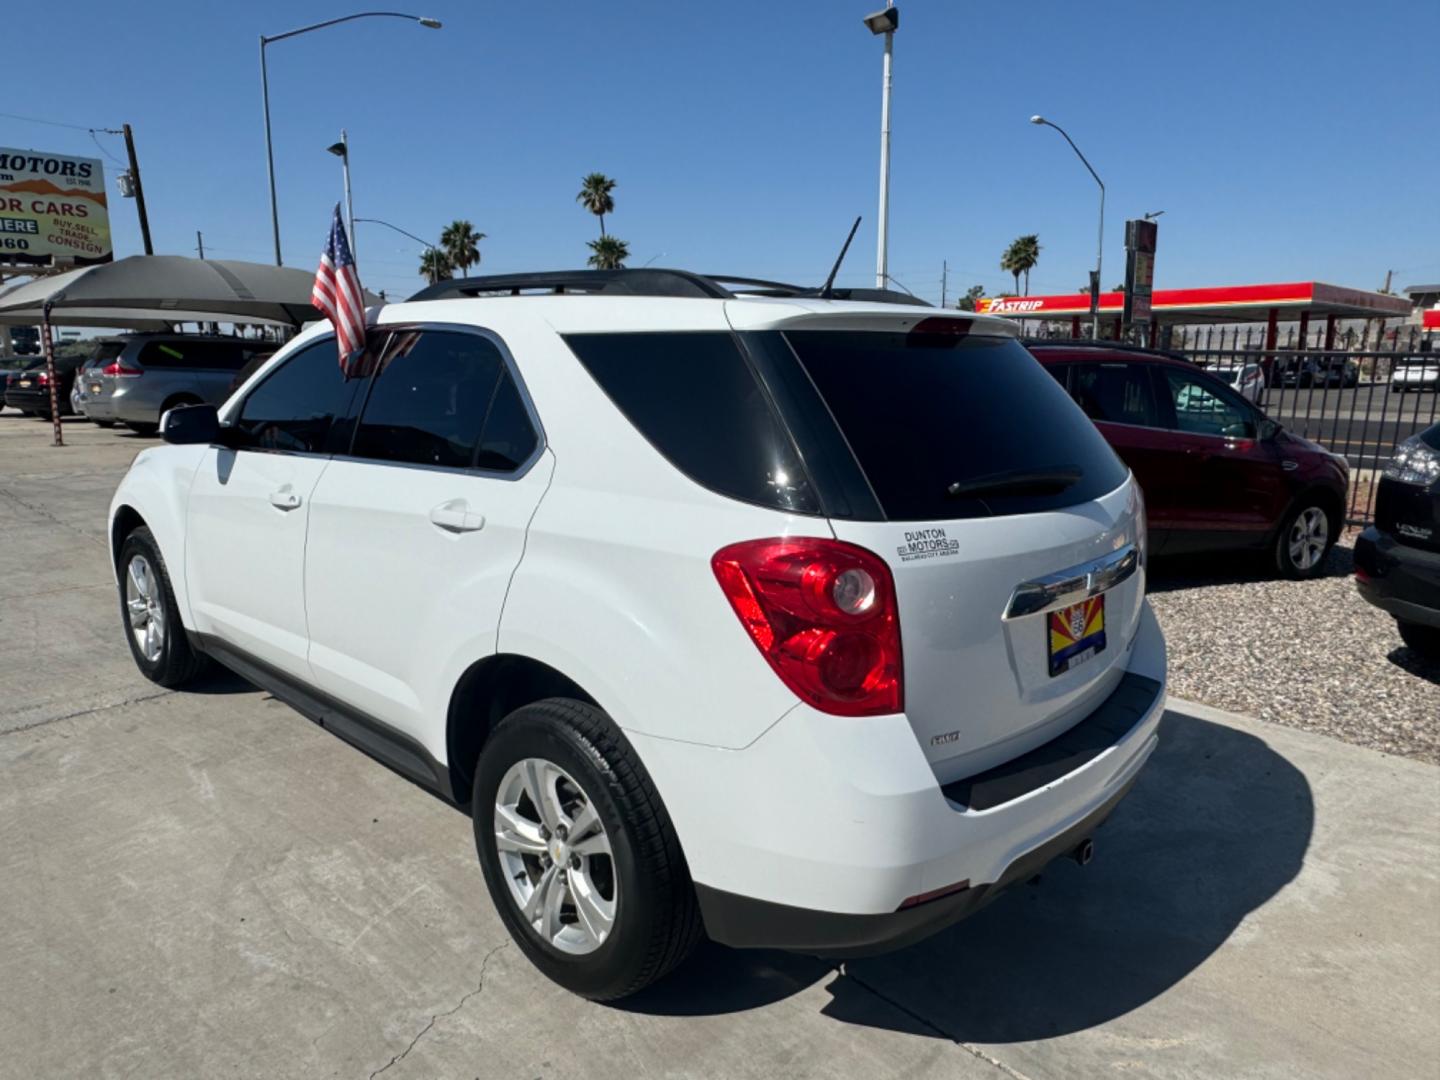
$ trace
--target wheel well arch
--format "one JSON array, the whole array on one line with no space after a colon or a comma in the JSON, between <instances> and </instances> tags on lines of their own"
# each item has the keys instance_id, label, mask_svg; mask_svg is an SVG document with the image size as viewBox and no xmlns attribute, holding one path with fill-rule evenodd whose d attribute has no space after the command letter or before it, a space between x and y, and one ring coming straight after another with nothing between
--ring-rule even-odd
<instances>
[{"instance_id":1,"label":"wheel well arch","mask_svg":"<svg viewBox=\"0 0 1440 1080\"><path fill-rule=\"evenodd\" d=\"M553 697L571 698L599 707L599 703L575 681L549 665L522 654L497 654L480 660L470 666L460 678L452 692L446 720L446 746L451 784L456 801L468 803L479 754L493 729L506 715L527 704Z\"/></svg>"},{"instance_id":2,"label":"wheel well arch","mask_svg":"<svg viewBox=\"0 0 1440 1080\"><path fill-rule=\"evenodd\" d=\"M204 399L199 395L190 391L178 391L168 396L162 404L158 415L163 416L166 411L179 405L204 404Z\"/></svg>"},{"instance_id":3,"label":"wheel well arch","mask_svg":"<svg viewBox=\"0 0 1440 1080\"><path fill-rule=\"evenodd\" d=\"M111 527L110 541L112 566L119 566L120 551L126 537L137 528L146 525L144 518L133 508L128 505L123 505L116 510Z\"/></svg>"}]
</instances>

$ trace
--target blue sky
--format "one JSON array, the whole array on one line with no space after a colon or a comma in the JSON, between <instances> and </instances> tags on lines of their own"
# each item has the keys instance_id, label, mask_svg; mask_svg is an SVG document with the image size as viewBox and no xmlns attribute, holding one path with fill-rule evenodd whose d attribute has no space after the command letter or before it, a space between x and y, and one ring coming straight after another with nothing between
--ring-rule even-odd
<instances>
[{"instance_id":1,"label":"blue sky","mask_svg":"<svg viewBox=\"0 0 1440 1080\"><path fill-rule=\"evenodd\" d=\"M890 271L915 293L937 300L942 259L951 265L951 295L976 282L997 293L1010 282L997 265L1002 248L1019 233L1038 232L1043 249L1032 292L1072 291L1083 283L1095 253L1096 186L1057 133L1025 122L1036 111L1066 126L1108 184L1104 286L1123 278L1123 220L1161 209L1156 287L1315 279L1373 289L1394 269L1397 286L1440 279L1440 93L1434 78L1440 4L1378 2L1133 3L978 5L946 0L907 0L895 48ZM285 263L312 267L341 187L338 162L323 149L349 129L356 215L382 218L423 236L462 216L486 234L483 268L496 272L579 266L598 225L573 200L582 174L597 169L619 180L609 231L630 243L632 262L819 282L857 213L865 218L840 281L868 284L874 271L881 49L859 20L880 0L726 0L722 3L415 0L444 30L375 18L273 44L268 51ZM332 0L264 0L243 4L71 0L62 42L35 31L28 47L60 77L11 80L0 112L100 127L134 125L157 252L193 253L197 228L213 256L268 261L271 256L256 38L358 9ZM365 284L403 295L420 286L418 245L375 226L359 225L358 252ZM0 118L0 145L100 156L88 133ZM117 256L140 251L133 201L119 198L106 158ZM112 156L124 157L119 138L100 136Z\"/></svg>"}]
</instances>

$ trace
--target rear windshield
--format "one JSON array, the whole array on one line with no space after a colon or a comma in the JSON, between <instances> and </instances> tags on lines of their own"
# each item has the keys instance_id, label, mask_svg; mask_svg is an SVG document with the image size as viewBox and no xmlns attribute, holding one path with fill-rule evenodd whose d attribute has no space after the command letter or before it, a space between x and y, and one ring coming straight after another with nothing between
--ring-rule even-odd
<instances>
[{"instance_id":1,"label":"rear windshield","mask_svg":"<svg viewBox=\"0 0 1440 1080\"><path fill-rule=\"evenodd\" d=\"M1235 385L1240 374L1238 369L1230 368L1226 369L1214 369L1210 372L1216 377L1227 384Z\"/></svg>"},{"instance_id":2,"label":"rear windshield","mask_svg":"<svg viewBox=\"0 0 1440 1080\"><path fill-rule=\"evenodd\" d=\"M97 345L90 359L89 363L107 363L119 357L124 349L124 342L105 342Z\"/></svg>"},{"instance_id":3,"label":"rear windshield","mask_svg":"<svg viewBox=\"0 0 1440 1080\"><path fill-rule=\"evenodd\" d=\"M1128 471L1082 411L1030 353L1015 339L974 335L959 337L870 332L800 331L785 335L847 438L888 518L895 520L933 520L1036 512L1076 505L1110 493L1124 481ZM950 488L1005 474L1044 473L1078 468L1080 478L1062 489L951 495Z\"/></svg>"}]
</instances>

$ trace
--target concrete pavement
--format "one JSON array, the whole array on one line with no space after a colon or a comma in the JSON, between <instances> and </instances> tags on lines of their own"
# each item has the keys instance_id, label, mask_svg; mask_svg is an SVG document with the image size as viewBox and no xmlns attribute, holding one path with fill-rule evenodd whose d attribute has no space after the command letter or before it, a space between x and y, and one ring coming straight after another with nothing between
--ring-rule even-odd
<instances>
[{"instance_id":1,"label":"concrete pavement","mask_svg":"<svg viewBox=\"0 0 1440 1080\"><path fill-rule=\"evenodd\" d=\"M137 676L123 641L105 554L103 514L111 489L143 440L67 423L67 449L49 448L48 425L0 414L0 878L0 1076L591 1077L1045 1077L1122 1073L1147 1077L1428 1075L1440 1053L1440 771L1316 736L1172 701L1157 754L1126 803L1097 838L1097 860L1084 870L1065 862L951 930L901 953L836 967L808 958L707 947L672 979L621 1006L592 1006L549 985L510 944L483 888L468 819L235 678L218 680L204 693L168 694Z\"/></svg>"}]
</instances>

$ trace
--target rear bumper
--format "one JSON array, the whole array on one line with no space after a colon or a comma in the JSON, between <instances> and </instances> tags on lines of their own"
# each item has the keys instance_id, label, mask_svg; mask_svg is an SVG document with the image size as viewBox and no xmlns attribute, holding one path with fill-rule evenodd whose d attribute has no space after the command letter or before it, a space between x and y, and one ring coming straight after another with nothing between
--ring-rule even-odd
<instances>
[{"instance_id":1,"label":"rear bumper","mask_svg":"<svg viewBox=\"0 0 1440 1080\"><path fill-rule=\"evenodd\" d=\"M1115 693L1129 693L1127 718L1101 732L1084 721L1046 745L977 777L942 788L905 715L842 720L798 705L748 747L729 751L636 734L629 735L664 799L686 854L710 937L729 945L774 947L842 955L892 948L923 937L969 914L1010 883L1026 878L1088 837L1122 799L1157 744L1156 731L1164 704L1164 640L1147 604L1125 663L1131 676ZM1141 699L1133 696L1138 682L1146 688Z\"/></svg>"},{"instance_id":2,"label":"rear bumper","mask_svg":"<svg viewBox=\"0 0 1440 1080\"><path fill-rule=\"evenodd\" d=\"M1354 551L1357 588L1363 598L1377 607L1404 621L1440 628L1440 555L1396 542L1394 538L1371 526L1357 538Z\"/></svg>"},{"instance_id":3,"label":"rear bumper","mask_svg":"<svg viewBox=\"0 0 1440 1080\"><path fill-rule=\"evenodd\" d=\"M5 395L5 404L15 409L48 412L51 407L49 390L10 390ZM56 400L62 416L70 413L69 391L57 392Z\"/></svg>"},{"instance_id":4,"label":"rear bumper","mask_svg":"<svg viewBox=\"0 0 1440 1080\"><path fill-rule=\"evenodd\" d=\"M839 959L855 958L898 949L928 937L978 911L1012 885L1030 880L1058 857L1075 853L1100 827L1133 786L1133 778L1080 821L1013 861L996 881L962 888L936 899L883 914L861 915L808 910L740 896L697 884L696 890L707 932L712 939L732 947L777 948Z\"/></svg>"}]
</instances>

